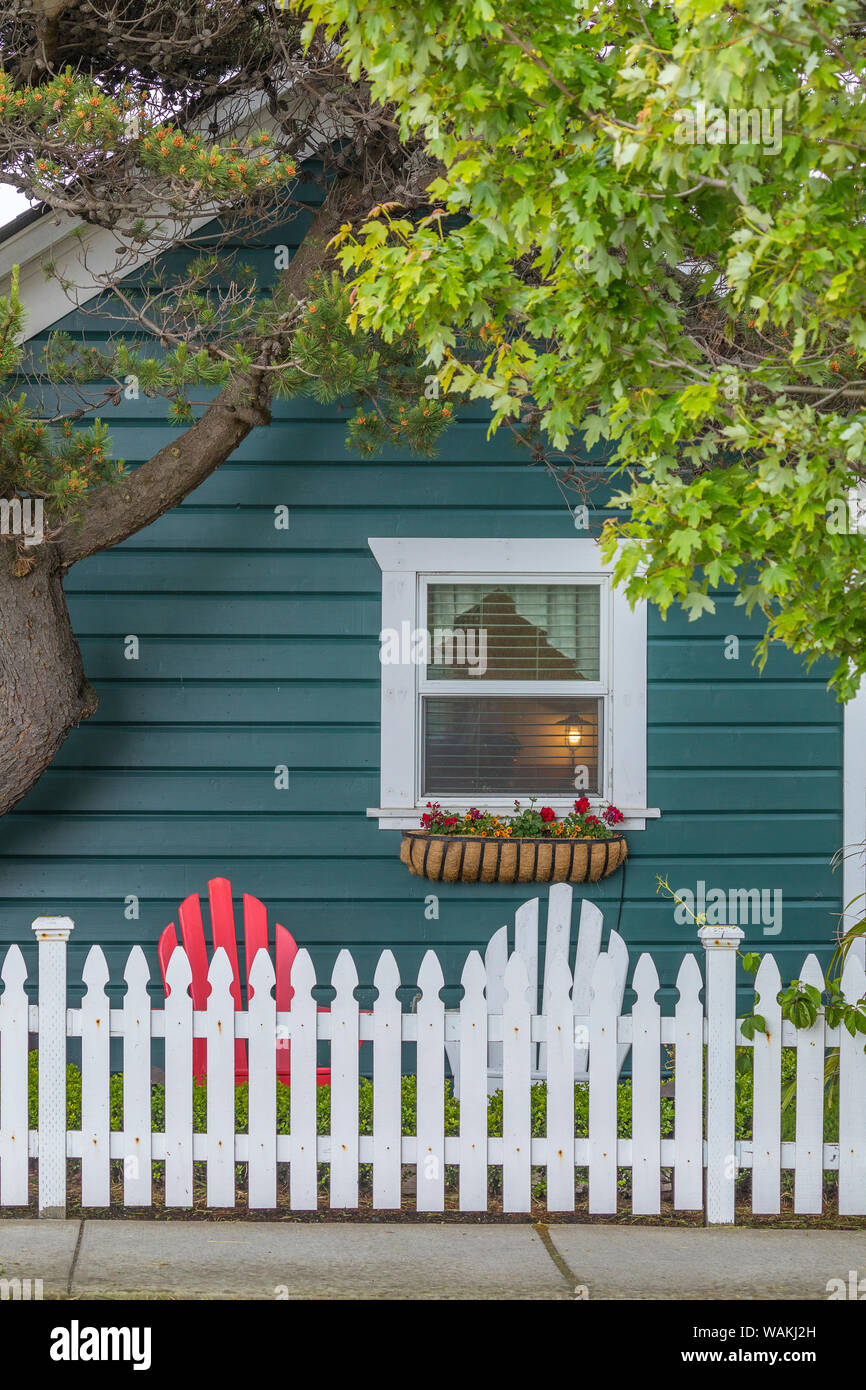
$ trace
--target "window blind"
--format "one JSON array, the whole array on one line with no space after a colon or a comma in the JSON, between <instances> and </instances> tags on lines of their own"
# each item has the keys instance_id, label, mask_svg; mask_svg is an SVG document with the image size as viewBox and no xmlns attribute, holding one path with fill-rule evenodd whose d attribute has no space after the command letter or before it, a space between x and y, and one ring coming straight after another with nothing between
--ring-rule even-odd
<instances>
[{"instance_id":1,"label":"window blind","mask_svg":"<svg viewBox=\"0 0 866 1390\"><path fill-rule=\"evenodd\" d=\"M585 698L436 696L422 699L423 734L422 787L423 795L449 796L498 795L579 796L582 792L599 793L601 788L603 700Z\"/></svg>"},{"instance_id":2,"label":"window blind","mask_svg":"<svg viewBox=\"0 0 866 1390\"><path fill-rule=\"evenodd\" d=\"M430 583L427 589L427 629L430 636L430 658L426 673L428 680L579 680L598 681L600 670L600 588L592 584L466 584Z\"/></svg>"}]
</instances>

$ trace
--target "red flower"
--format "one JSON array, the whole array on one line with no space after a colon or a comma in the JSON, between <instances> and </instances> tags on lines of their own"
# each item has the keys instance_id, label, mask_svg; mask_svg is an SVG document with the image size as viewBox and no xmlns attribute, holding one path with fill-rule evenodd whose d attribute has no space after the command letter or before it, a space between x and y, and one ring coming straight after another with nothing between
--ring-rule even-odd
<instances>
[{"instance_id":1,"label":"red flower","mask_svg":"<svg viewBox=\"0 0 866 1390\"><path fill-rule=\"evenodd\" d=\"M554 810L550 807L542 807L540 811L541 819L545 822L549 822L555 820L556 818Z\"/></svg>"},{"instance_id":2,"label":"red flower","mask_svg":"<svg viewBox=\"0 0 866 1390\"><path fill-rule=\"evenodd\" d=\"M590 803L589 799L585 796L575 800L574 805L575 811L579 813L584 813L589 809Z\"/></svg>"},{"instance_id":3,"label":"red flower","mask_svg":"<svg viewBox=\"0 0 866 1390\"><path fill-rule=\"evenodd\" d=\"M594 815L587 815L585 821L586 825L590 826L599 826L601 823L598 817Z\"/></svg>"},{"instance_id":4,"label":"red flower","mask_svg":"<svg viewBox=\"0 0 866 1390\"><path fill-rule=\"evenodd\" d=\"M603 816L606 822L611 825L621 822L624 818L623 813L617 808L611 805L603 812Z\"/></svg>"}]
</instances>

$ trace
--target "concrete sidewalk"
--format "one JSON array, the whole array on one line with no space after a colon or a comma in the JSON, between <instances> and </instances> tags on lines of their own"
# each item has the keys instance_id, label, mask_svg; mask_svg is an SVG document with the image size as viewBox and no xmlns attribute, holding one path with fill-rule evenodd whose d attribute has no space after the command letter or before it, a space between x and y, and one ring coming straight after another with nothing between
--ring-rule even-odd
<instances>
[{"instance_id":1,"label":"concrete sidewalk","mask_svg":"<svg viewBox=\"0 0 866 1390\"><path fill-rule=\"evenodd\" d=\"M663 1228L581 1225L374 1223L206 1222L114 1220L58 1221L0 1220L0 1279L42 1278L45 1297L81 1299L171 1298L182 1299L233 1299L572 1300L577 1296L604 1300L827 1299L829 1280L849 1281L850 1270L866 1279L866 1231Z\"/></svg>"}]
</instances>

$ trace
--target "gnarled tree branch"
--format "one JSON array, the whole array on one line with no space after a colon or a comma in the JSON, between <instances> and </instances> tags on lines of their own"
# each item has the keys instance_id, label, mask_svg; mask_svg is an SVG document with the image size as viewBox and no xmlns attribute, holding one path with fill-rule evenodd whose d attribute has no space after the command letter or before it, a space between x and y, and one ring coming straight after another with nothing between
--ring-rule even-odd
<instances>
[{"instance_id":1,"label":"gnarled tree branch","mask_svg":"<svg viewBox=\"0 0 866 1390\"><path fill-rule=\"evenodd\" d=\"M65 523L53 539L64 570L88 556L118 544L178 505L229 457L255 426L270 423L271 375L266 360L230 382L194 425L190 426L122 482L102 487L87 498L79 521ZM342 221L364 193L358 178L335 178L281 281L280 294L300 300L312 273L326 264L330 256L328 244Z\"/></svg>"}]
</instances>

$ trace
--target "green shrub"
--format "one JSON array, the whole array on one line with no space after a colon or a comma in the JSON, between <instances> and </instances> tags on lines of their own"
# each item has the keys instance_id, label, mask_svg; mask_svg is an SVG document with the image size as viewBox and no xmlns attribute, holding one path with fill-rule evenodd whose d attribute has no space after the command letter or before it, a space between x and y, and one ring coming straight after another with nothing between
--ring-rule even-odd
<instances>
[{"instance_id":1,"label":"green shrub","mask_svg":"<svg viewBox=\"0 0 866 1390\"><path fill-rule=\"evenodd\" d=\"M752 1135L753 1078L751 1048L738 1049L736 1085L736 1138L749 1139ZM81 1068L70 1062L67 1067L67 1125L70 1130L81 1129ZM409 1136L416 1134L416 1080L413 1075L403 1076L401 1086L402 1134ZM618 1138L631 1138L632 1080L623 1078L617 1085ZM531 1085L531 1136L542 1137L546 1134L546 1087L543 1082ZM359 1081L359 1134L372 1135L373 1083L365 1077ZM110 1075L110 1126L115 1132L123 1129L123 1073ZM29 1056L29 1126L38 1129L38 1053L33 1050ZM575 1136L586 1137L588 1133L588 1085L575 1085ZM206 1132L207 1085L192 1082L194 1132ZM277 1132L284 1135L290 1133L290 1088L277 1083ZM453 1097L450 1079L445 1082L445 1134L451 1136L459 1134L459 1102ZM235 1117L237 1133L248 1133L248 1086L245 1082L235 1088ZM330 1124L330 1086L317 1087L317 1133L328 1134ZM165 1086L155 1082L151 1088L153 1132L164 1132ZM493 1137L502 1137L502 1091L498 1091L488 1101L488 1134ZM782 1095L793 1085L796 1075L796 1052L786 1047L782 1054ZM831 1095L825 1109L825 1142L832 1142L838 1137L838 1104ZM671 1137L674 1132L674 1099L661 1096L661 1137ZM782 1110L782 1140L791 1141L795 1138L796 1106L794 1101Z\"/></svg>"},{"instance_id":2,"label":"green shrub","mask_svg":"<svg viewBox=\"0 0 866 1390\"><path fill-rule=\"evenodd\" d=\"M738 1141L752 1138L753 1073L751 1048L738 1049L736 1081L735 1131ZM402 1135L416 1135L417 1113L416 1077L412 1074L401 1078ZM81 1069L71 1063L67 1067L67 1129L81 1129ZM617 1086L617 1137L628 1139L632 1133L632 1080L622 1079ZM538 1139L546 1134L546 1084L534 1083L530 1090L531 1136ZM373 1083L365 1077L359 1081L359 1135L373 1134ZM589 1087L584 1083L574 1086L574 1136L588 1136ZM110 1075L110 1126L115 1132L123 1129L123 1073ZM31 1129L38 1129L38 1054L34 1050L29 1057L29 1122ZM460 1103L453 1097L451 1080L446 1080L444 1104L445 1136L459 1135ZM207 1085L193 1083L193 1128L198 1134L207 1130ZM277 1134L290 1134L290 1087L276 1084ZM235 1132L248 1133L249 1088L246 1082L235 1087ZM488 1099L488 1134L492 1137L503 1136L503 1095L500 1089ZM165 1085L155 1082L151 1088L152 1131L165 1131ZM329 1134L331 1087L316 1088L317 1134ZM833 1092L829 1092L825 1109L825 1142L831 1142L838 1137L838 1102ZM660 1099L661 1137L672 1137L675 1131L675 1101L665 1094ZM796 1080L796 1051L785 1047L782 1054L782 1093L788 1093ZM795 1138L796 1106L793 1100L782 1109L782 1141L789 1141ZM541 1198L546 1190L544 1169L533 1170L533 1194ZM489 1178L491 1192L501 1191L501 1167L491 1166ZM450 1187L457 1183L457 1169L450 1164L446 1169L446 1181ZM361 1165L360 1176L362 1186L371 1180L370 1165ZM320 1183L327 1183L327 1166L320 1165ZM620 1186L628 1186L628 1174L623 1175ZM585 1171L578 1172L578 1179L585 1178Z\"/></svg>"}]
</instances>

